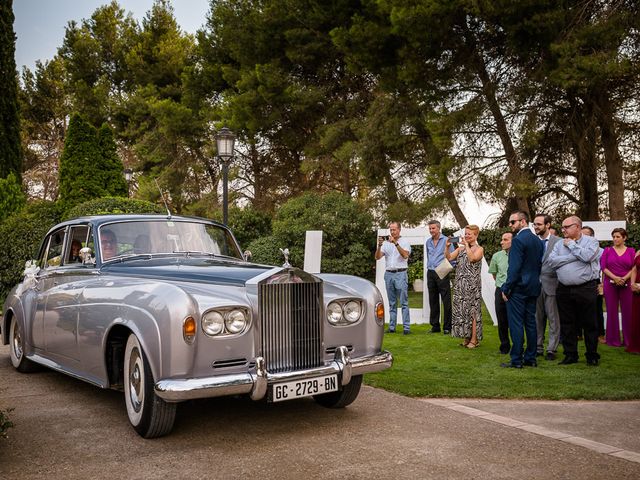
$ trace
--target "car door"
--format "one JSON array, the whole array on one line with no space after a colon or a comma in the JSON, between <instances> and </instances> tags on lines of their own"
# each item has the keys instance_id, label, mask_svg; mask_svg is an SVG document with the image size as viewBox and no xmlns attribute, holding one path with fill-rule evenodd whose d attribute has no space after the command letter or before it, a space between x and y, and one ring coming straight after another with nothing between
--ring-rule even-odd
<instances>
[{"instance_id":1,"label":"car door","mask_svg":"<svg viewBox=\"0 0 640 480\"><path fill-rule=\"evenodd\" d=\"M48 355L63 361L70 360L79 361L78 348L79 316L79 307L78 303L92 266L83 264L77 254L82 247L86 246L89 228L87 225L77 225L66 228L64 242L61 254L61 263L49 272L49 286L45 305L44 322L44 331L46 350Z\"/></svg>"},{"instance_id":2,"label":"car door","mask_svg":"<svg viewBox=\"0 0 640 480\"><path fill-rule=\"evenodd\" d=\"M61 228L53 232L45 238L40 254L38 262L40 270L36 278L35 293L35 308L32 308L31 315L32 321L31 336L34 347L42 353L46 351L45 322L45 317L46 303L50 290L54 284L54 274L61 263L65 229Z\"/></svg>"}]
</instances>

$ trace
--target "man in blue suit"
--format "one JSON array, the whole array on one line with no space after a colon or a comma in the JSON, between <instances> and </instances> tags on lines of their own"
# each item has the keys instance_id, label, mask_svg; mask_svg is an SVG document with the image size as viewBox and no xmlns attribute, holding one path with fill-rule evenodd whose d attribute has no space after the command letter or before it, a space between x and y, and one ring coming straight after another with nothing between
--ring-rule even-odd
<instances>
[{"instance_id":1,"label":"man in blue suit","mask_svg":"<svg viewBox=\"0 0 640 480\"><path fill-rule=\"evenodd\" d=\"M501 287L507 307L509 326L512 342L511 355L511 362L501 364L502 367L519 368L526 366L536 367L537 334L535 317L537 299L541 291L540 275L543 252L543 245L539 238L528 228L528 214L522 210L511 213L509 224L514 235L509 256L507 279ZM523 346L525 332L527 345L523 356Z\"/></svg>"}]
</instances>

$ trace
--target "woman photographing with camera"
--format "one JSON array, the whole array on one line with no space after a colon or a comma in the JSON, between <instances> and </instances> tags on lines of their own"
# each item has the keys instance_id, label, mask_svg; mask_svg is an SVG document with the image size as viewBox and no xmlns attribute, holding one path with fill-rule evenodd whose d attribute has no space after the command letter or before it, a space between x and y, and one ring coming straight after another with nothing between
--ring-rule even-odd
<instances>
[{"instance_id":1,"label":"woman photographing with camera","mask_svg":"<svg viewBox=\"0 0 640 480\"><path fill-rule=\"evenodd\" d=\"M478 245L477 240L480 229L475 225L469 225L465 227L464 239L461 239L458 247L450 253L449 248L451 242L448 238L445 245L445 255L448 261L457 260L452 309L452 336L465 339L461 345L470 349L477 347L482 339L481 288L481 262L484 252L483 248Z\"/></svg>"}]
</instances>

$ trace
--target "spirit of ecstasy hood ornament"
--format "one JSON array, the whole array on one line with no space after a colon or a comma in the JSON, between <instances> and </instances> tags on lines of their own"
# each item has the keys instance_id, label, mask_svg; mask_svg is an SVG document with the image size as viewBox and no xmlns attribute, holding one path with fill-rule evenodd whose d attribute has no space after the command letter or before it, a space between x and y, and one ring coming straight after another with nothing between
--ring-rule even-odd
<instances>
[{"instance_id":1,"label":"spirit of ecstasy hood ornament","mask_svg":"<svg viewBox=\"0 0 640 480\"><path fill-rule=\"evenodd\" d=\"M285 261L284 264L282 266L285 268L289 268L292 266L289 262L289 252L288 248L282 249L281 247L280 249L281 252L284 256Z\"/></svg>"}]
</instances>

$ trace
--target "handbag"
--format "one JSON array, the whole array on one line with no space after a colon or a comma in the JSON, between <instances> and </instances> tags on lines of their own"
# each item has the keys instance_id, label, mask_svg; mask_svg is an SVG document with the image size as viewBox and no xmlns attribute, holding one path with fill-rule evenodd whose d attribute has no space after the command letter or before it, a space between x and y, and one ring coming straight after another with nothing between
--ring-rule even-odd
<instances>
[{"instance_id":1,"label":"handbag","mask_svg":"<svg viewBox=\"0 0 640 480\"><path fill-rule=\"evenodd\" d=\"M441 280L445 278L453 269L454 268L449 261L445 258L435 269L435 271L438 276Z\"/></svg>"}]
</instances>

